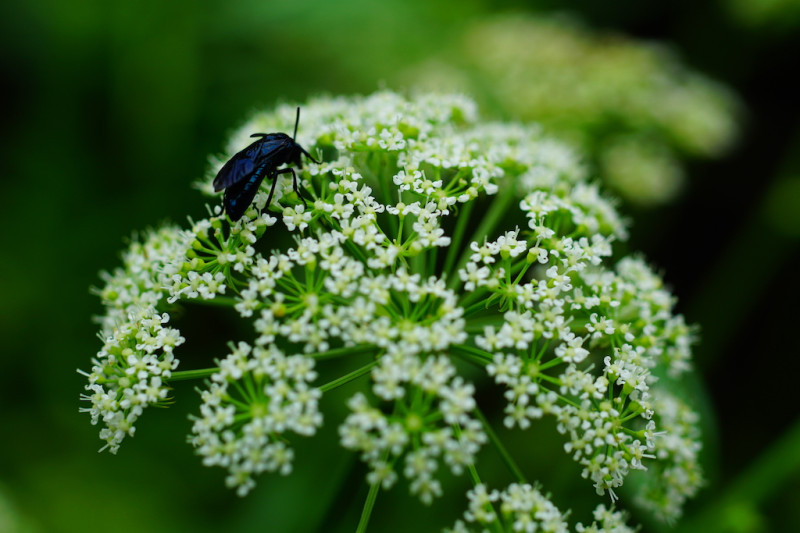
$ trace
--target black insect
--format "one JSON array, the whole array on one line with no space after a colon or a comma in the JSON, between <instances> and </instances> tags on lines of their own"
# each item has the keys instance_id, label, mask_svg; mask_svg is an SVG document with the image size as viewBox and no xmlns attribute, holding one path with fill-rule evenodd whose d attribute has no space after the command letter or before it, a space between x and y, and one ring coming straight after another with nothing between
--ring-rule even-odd
<instances>
[{"instance_id":1,"label":"black insect","mask_svg":"<svg viewBox=\"0 0 800 533\"><path fill-rule=\"evenodd\" d=\"M302 155L319 164L302 146L295 142L300 111L298 106L293 138L284 133L255 133L250 136L260 138L235 155L223 165L212 183L216 192L225 189L223 201L224 208L232 221L239 220L252 202L264 178L269 177L272 183L266 205L268 207L273 197L278 175L288 173L293 174L293 188L305 205L305 200L298 187L295 170L289 167L278 170L277 167L285 163L302 169Z\"/></svg>"}]
</instances>

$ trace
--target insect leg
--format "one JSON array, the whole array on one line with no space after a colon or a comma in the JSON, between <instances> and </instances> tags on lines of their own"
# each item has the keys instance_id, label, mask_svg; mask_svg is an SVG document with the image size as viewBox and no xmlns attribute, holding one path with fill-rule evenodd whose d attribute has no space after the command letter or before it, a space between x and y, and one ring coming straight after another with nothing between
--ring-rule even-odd
<instances>
[{"instance_id":1,"label":"insect leg","mask_svg":"<svg viewBox=\"0 0 800 533\"><path fill-rule=\"evenodd\" d=\"M270 180L272 180L272 184L270 190L267 201L265 205L264 209L267 210L272 200L278 178L278 174L285 173L282 171L273 171L269 173Z\"/></svg>"},{"instance_id":2,"label":"insect leg","mask_svg":"<svg viewBox=\"0 0 800 533\"><path fill-rule=\"evenodd\" d=\"M292 168L285 168L275 172L275 179L277 182L277 175L291 172L293 176L292 184L294 192L296 193L301 200L305 208L309 207L308 206L305 198L297 184L297 178L295 170Z\"/></svg>"},{"instance_id":3,"label":"insect leg","mask_svg":"<svg viewBox=\"0 0 800 533\"><path fill-rule=\"evenodd\" d=\"M290 169L293 175L293 190L298 196L301 200L303 204L306 209L308 207L304 196L301 191L303 190L298 186L296 173L295 173L294 169Z\"/></svg>"}]
</instances>

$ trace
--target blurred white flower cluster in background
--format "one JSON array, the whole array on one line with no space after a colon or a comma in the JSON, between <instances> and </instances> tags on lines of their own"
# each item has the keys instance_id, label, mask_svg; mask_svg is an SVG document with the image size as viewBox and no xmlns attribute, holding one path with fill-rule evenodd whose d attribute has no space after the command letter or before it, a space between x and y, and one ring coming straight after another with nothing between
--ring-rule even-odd
<instances>
[{"instance_id":1,"label":"blurred white flower cluster in background","mask_svg":"<svg viewBox=\"0 0 800 533\"><path fill-rule=\"evenodd\" d=\"M427 90L465 91L476 96L484 107L493 108L501 115L543 124L550 133L576 146L590 157L599 177L626 201L643 207L667 203L677 197L685 181L683 160L721 156L735 143L743 108L738 100L726 87L682 65L675 53L659 43L636 40L583 27L578 21L563 17L510 14L483 19L465 27L451 45L399 74L400 82Z\"/></svg>"}]
</instances>

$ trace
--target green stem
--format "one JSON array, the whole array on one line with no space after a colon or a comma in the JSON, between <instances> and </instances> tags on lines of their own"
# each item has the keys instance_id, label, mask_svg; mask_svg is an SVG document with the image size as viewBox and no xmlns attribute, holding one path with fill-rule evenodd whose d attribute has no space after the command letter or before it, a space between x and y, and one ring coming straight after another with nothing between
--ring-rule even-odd
<instances>
[{"instance_id":1,"label":"green stem","mask_svg":"<svg viewBox=\"0 0 800 533\"><path fill-rule=\"evenodd\" d=\"M215 367L213 368L199 369L173 372L170 378L164 381L170 382L190 380L195 379L206 378L219 371L219 368Z\"/></svg>"},{"instance_id":2,"label":"green stem","mask_svg":"<svg viewBox=\"0 0 800 533\"><path fill-rule=\"evenodd\" d=\"M473 206L476 202L472 201L463 206L457 215L458 217L446 258L443 270L443 275L449 277L451 274L456 275L458 274L452 269L456 259L457 252L461 249L462 242Z\"/></svg>"},{"instance_id":3,"label":"green stem","mask_svg":"<svg viewBox=\"0 0 800 533\"><path fill-rule=\"evenodd\" d=\"M211 306L232 307L239 302L235 298L229 297L223 297L217 296L217 297L210 299L197 298L188 300L182 300L183 303L188 303Z\"/></svg>"},{"instance_id":4,"label":"green stem","mask_svg":"<svg viewBox=\"0 0 800 533\"><path fill-rule=\"evenodd\" d=\"M319 390L324 393L347 383L369 373L374 367L378 365L379 361L376 360L362 367L343 376L325 384L319 387Z\"/></svg>"},{"instance_id":5,"label":"green stem","mask_svg":"<svg viewBox=\"0 0 800 533\"><path fill-rule=\"evenodd\" d=\"M308 355L315 359L330 359L343 356L354 355L377 352L378 348L377 346L365 344L352 347L335 349ZM185 381L188 380L206 378L219 371L219 367L199 369L173 372L167 382ZM367 372L378 363L374 361L368 365L321 387L324 392L348 381L354 379Z\"/></svg>"},{"instance_id":6,"label":"green stem","mask_svg":"<svg viewBox=\"0 0 800 533\"><path fill-rule=\"evenodd\" d=\"M368 172L377 183L382 196L382 203L388 206L393 206L397 203L396 199L392 198L392 192L397 192L397 188L392 180L394 173L387 170L388 162L386 158L376 153L367 156L366 164L362 168L362 173L366 172L363 168L370 169L374 168L375 163L378 167L378 172L374 173L370 171ZM391 237L397 237L398 233L398 221L396 217L388 215Z\"/></svg>"},{"instance_id":7,"label":"green stem","mask_svg":"<svg viewBox=\"0 0 800 533\"><path fill-rule=\"evenodd\" d=\"M412 256L410 262L412 270L412 273L416 273L420 274L423 280L425 279L427 267L427 250L421 250L414 256Z\"/></svg>"},{"instance_id":8,"label":"green stem","mask_svg":"<svg viewBox=\"0 0 800 533\"><path fill-rule=\"evenodd\" d=\"M476 486L482 483L476 468L473 463L467 466L474 485ZM504 528L499 518L492 523L492 529L497 533L504 533ZM492 507L492 503L487 503L483 505L484 510Z\"/></svg>"},{"instance_id":9,"label":"green stem","mask_svg":"<svg viewBox=\"0 0 800 533\"><path fill-rule=\"evenodd\" d=\"M330 359L338 357L375 352L379 349L377 346L370 344L364 344L351 347L338 348L322 352L311 354L308 355L316 360Z\"/></svg>"},{"instance_id":10,"label":"green stem","mask_svg":"<svg viewBox=\"0 0 800 533\"><path fill-rule=\"evenodd\" d=\"M483 300L475 303L471 305L465 309L463 314L464 318L470 318L472 315L489 308L489 306L496 295L497 294L492 294L489 299Z\"/></svg>"},{"instance_id":11,"label":"green stem","mask_svg":"<svg viewBox=\"0 0 800 533\"><path fill-rule=\"evenodd\" d=\"M422 253L426 254L426 269L424 273L424 279L436 275L437 264L439 255L439 247L432 247L427 249Z\"/></svg>"},{"instance_id":12,"label":"green stem","mask_svg":"<svg viewBox=\"0 0 800 533\"><path fill-rule=\"evenodd\" d=\"M467 360L475 363L482 367L484 367L493 361L493 355L480 349L465 345L450 345L450 351L455 354L463 357Z\"/></svg>"},{"instance_id":13,"label":"green stem","mask_svg":"<svg viewBox=\"0 0 800 533\"><path fill-rule=\"evenodd\" d=\"M470 464L468 467L469 472L473 482L473 485L477 486L477 485L481 484L481 480L474 465L475 464Z\"/></svg>"},{"instance_id":14,"label":"green stem","mask_svg":"<svg viewBox=\"0 0 800 533\"><path fill-rule=\"evenodd\" d=\"M380 483L375 483L370 485L370 489L362 511L362 515L357 528L356 533L362 533L366 532L368 523L380 488Z\"/></svg>"},{"instance_id":15,"label":"green stem","mask_svg":"<svg viewBox=\"0 0 800 533\"><path fill-rule=\"evenodd\" d=\"M527 480L491 426L488 421L477 406L474 410L475 415L479 419L483 426L484 430L492 443L495 447L506 465L519 483L527 483Z\"/></svg>"},{"instance_id":16,"label":"green stem","mask_svg":"<svg viewBox=\"0 0 800 533\"><path fill-rule=\"evenodd\" d=\"M525 274L528 270L532 264L526 261L522 261L514 265L514 269L518 271L517 276L513 283L515 286L519 284Z\"/></svg>"},{"instance_id":17,"label":"green stem","mask_svg":"<svg viewBox=\"0 0 800 533\"><path fill-rule=\"evenodd\" d=\"M492 295L494 293L485 287L476 287L474 291L463 295L459 304L462 307L466 307L471 305L476 300L484 298L488 295Z\"/></svg>"},{"instance_id":18,"label":"green stem","mask_svg":"<svg viewBox=\"0 0 800 533\"><path fill-rule=\"evenodd\" d=\"M344 243L348 250L353 255L361 262L366 266L367 262L367 256L357 244L352 241L348 239Z\"/></svg>"},{"instance_id":19,"label":"green stem","mask_svg":"<svg viewBox=\"0 0 800 533\"><path fill-rule=\"evenodd\" d=\"M483 316L485 317L474 318L467 321L465 327L466 334L483 334L485 326L493 326L500 327L504 322L504 318L501 316Z\"/></svg>"}]
</instances>

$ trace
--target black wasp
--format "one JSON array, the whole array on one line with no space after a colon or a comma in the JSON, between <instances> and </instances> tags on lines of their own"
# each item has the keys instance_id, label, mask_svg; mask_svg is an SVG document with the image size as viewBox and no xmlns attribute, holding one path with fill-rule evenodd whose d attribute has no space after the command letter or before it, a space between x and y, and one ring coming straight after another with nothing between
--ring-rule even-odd
<instances>
[{"instance_id":1,"label":"black wasp","mask_svg":"<svg viewBox=\"0 0 800 533\"><path fill-rule=\"evenodd\" d=\"M304 155L315 163L320 164L301 146L295 142L300 113L298 106L293 138L284 133L255 133L250 136L261 138L236 154L223 165L213 182L215 191L225 190L223 201L224 208L232 221L239 220L252 202L264 178L268 177L273 181L265 207L270 205L277 181L278 175L288 173L293 174L293 188L305 205L305 200L298 187L295 170L289 167L278 170L277 167L285 163L302 168L301 156Z\"/></svg>"}]
</instances>

